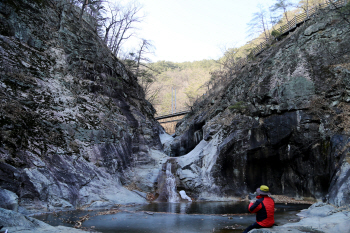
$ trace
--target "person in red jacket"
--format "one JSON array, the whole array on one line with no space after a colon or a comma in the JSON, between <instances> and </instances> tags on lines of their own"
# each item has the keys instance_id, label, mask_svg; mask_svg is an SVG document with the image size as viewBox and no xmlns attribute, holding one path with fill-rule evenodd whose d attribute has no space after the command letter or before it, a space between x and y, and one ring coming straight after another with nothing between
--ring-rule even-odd
<instances>
[{"instance_id":1,"label":"person in red jacket","mask_svg":"<svg viewBox=\"0 0 350 233\"><path fill-rule=\"evenodd\" d=\"M256 196L257 201L251 201L250 205L249 203L248 211L252 213L256 213L256 222L251 225L247 228L245 230L243 233L246 233L253 229L263 228L267 228L273 226L274 222L274 211L275 205L274 200L270 197L271 193L269 193L269 187L265 185L261 185L260 188L256 188L256 194L257 192L258 196Z\"/></svg>"}]
</instances>

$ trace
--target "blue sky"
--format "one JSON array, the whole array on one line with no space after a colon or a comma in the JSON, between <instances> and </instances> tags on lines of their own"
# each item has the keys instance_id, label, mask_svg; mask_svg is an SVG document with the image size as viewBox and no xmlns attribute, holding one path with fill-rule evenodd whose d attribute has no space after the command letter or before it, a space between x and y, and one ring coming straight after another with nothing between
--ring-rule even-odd
<instances>
[{"instance_id":1,"label":"blue sky","mask_svg":"<svg viewBox=\"0 0 350 233\"><path fill-rule=\"evenodd\" d=\"M151 40L155 48L155 54L150 56L152 61L164 60L176 62L192 61L206 59L217 59L223 54L223 48L238 46L245 44L248 40L247 35L247 24L251 19L253 13L258 11L258 3L266 7L266 9L273 4L276 0L138 0L143 6L143 12L146 16L143 22L137 26L141 29L137 31L138 37ZM134 46L135 42L130 41L129 46ZM292 0L292 2L298 2L298 0Z\"/></svg>"}]
</instances>

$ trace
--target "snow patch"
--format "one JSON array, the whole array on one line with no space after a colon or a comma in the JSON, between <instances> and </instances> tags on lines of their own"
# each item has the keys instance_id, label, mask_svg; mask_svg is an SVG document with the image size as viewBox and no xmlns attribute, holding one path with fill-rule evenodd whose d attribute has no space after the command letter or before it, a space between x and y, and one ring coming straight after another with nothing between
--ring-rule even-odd
<instances>
[{"instance_id":1,"label":"snow patch","mask_svg":"<svg viewBox=\"0 0 350 233\"><path fill-rule=\"evenodd\" d=\"M174 140L174 138L168 134L166 133L162 133L164 134L159 134L159 137L162 144L166 143L167 141L168 143Z\"/></svg>"},{"instance_id":2,"label":"snow patch","mask_svg":"<svg viewBox=\"0 0 350 233\"><path fill-rule=\"evenodd\" d=\"M151 149L149 154L151 158L157 161L158 161L159 164L162 164L166 162L169 157L165 154L160 151Z\"/></svg>"},{"instance_id":3,"label":"snow patch","mask_svg":"<svg viewBox=\"0 0 350 233\"><path fill-rule=\"evenodd\" d=\"M182 199L186 200L186 199L190 202L192 202L191 198L188 196L187 195L185 191L183 190L182 190L179 192Z\"/></svg>"},{"instance_id":4,"label":"snow patch","mask_svg":"<svg viewBox=\"0 0 350 233\"><path fill-rule=\"evenodd\" d=\"M201 194L201 199L211 200L211 198L214 200L218 200L220 199L210 192L210 190L218 189L214 183L211 173L211 171L216 162L218 155L218 146L222 138L220 131L216 134L215 134L212 140L208 142L203 140L190 152L188 154L175 158L179 166L177 170L177 174L184 186L189 189L195 189L201 187L205 190L209 193L203 197ZM188 168L183 170L184 167Z\"/></svg>"},{"instance_id":5,"label":"snow patch","mask_svg":"<svg viewBox=\"0 0 350 233\"><path fill-rule=\"evenodd\" d=\"M50 56L55 59L55 61L54 65L51 69L52 72L53 70L54 69L65 69L67 65L65 53L63 49L61 48L50 48L47 52L49 56Z\"/></svg>"}]
</instances>

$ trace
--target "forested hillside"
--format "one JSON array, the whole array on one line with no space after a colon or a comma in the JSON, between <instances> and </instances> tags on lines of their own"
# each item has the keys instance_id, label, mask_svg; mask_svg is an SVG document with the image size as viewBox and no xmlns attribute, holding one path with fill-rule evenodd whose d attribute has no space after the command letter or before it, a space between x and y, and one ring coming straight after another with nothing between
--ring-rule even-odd
<instances>
[{"instance_id":1,"label":"forested hillside","mask_svg":"<svg viewBox=\"0 0 350 233\"><path fill-rule=\"evenodd\" d=\"M201 61L177 63L166 61L159 61L150 65L151 68L154 72L156 81L154 83L151 88L156 97L152 102L158 114L169 113L172 109L172 90L173 92L173 97L175 100L175 89L176 91L176 108L177 110L185 108L192 105L195 100L207 90L210 84L211 72L218 69L220 66L218 62L213 60L203 60Z\"/></svg>"}]
</instances>

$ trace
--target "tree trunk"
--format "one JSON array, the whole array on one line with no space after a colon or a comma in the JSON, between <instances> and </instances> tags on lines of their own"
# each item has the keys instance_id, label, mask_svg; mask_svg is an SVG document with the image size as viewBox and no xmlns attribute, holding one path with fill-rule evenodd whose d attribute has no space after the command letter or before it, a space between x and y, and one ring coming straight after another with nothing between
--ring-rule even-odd
<instances>
[{"instance_id":1,"label":"tree trunk","mask_svg":"<svg viewBox=\"0 0 350 233\"><path fill-rule=\"evenodd\" d=\"M79 21L81 22L83 14L85 10L85 7L89 4L89 0L85 0L82 6L81 13L80 14Z\"/></svg>"}]
</instances>

